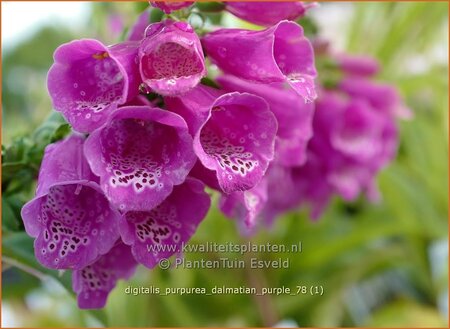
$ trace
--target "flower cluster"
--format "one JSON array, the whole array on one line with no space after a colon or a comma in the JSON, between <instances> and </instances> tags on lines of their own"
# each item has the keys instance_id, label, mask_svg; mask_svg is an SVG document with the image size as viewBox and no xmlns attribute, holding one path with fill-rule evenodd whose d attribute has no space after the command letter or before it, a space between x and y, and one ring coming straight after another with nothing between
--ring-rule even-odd
<instances>
[{"instance_id":1,"label":"flower cluster","mask_svg":"<svg viewBox=\"0 0 450 329\"><path fill-rule=\"evenodd\" d=\"M336 193L350 201L363 191L376 200L375 175L395 156L397 137L394 115L405 112L394 88L370 81L378 68L371 60L333 55L336 67L345 77L331 89L323 87L317 78L313 44L305 37L302 27L294 21L315 5L298 2L250 3L226 2L224 9L241 18L265 28L257 30L215 28L212 32L200 35L187 22L174 19L171 11L193 6L192 2L150 2L167 14L162 21L148 25L148 11L141 15L124 42L110 46L93 39L76 40L60 46L54 53L54 63L48 73L48 89L55 110L61 113L74 130L70 136L47 147L42 161L35 197L22 208L22 215L27 233L35 239L35 254L40 263L48 268L72 271L73 288L78 296L79 308L102 308L117 280L130 278L139 263L153 269L161 259L170 257L183 243L187 243L209 210L211 197L205 191L205 185L220 194L219 207L224 214L236 220L242 234L251 234L263 223L269 223L278 215L306 203L312 204L314 217L318 216L330 197ZM203 80L208 73L205 57L221 71L212 88ZM175 245L159 252L148 246Z\"/></svg>"}]
</instances>

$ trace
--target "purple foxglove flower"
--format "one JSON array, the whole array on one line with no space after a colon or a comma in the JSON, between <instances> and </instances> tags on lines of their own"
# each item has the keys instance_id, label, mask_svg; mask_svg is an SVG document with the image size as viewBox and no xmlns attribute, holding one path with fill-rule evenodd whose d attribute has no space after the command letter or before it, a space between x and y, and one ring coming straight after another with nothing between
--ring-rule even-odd
<instances>
[{"instance_id":1,"label":"purple foxglove flower","mask_svg":"<svg viewBox=\"0 0 450 329\"><path fill-rule=\"evenodd\" d=\"M412 117L412 113L403 103L397 89L393 85L378 83L367 79L355 77L349 77L343 79L339 84L338 88L353 98L360 98L368 102L373 107L376 109L392 116L396 116L402 118L407 119Z\"/></svg>"},{"instance_id":2,"label":"purple foxglove flower","mask_svg":"<svg viewBox=\"0 0 450 329\"><path fill-rule=\"evenodd\" d=\"M75 130L82 132L91 132L103 124L110 113L118 104L122 104L136 96L139 92L140 77L137 59L138 49L138 42L126 42L107 47L97 40L89 39L71 41L58 47L54 54L54 63L48 72L47 85L55 109L62 113Z\"/></svg>"},{"instance_id":3,"label":"purple foxglove flower","mask_svg":"<svg viewBox=\"0 0 450 329\"><path fill-rule=\"evenodd\" d=\"M263 26L271 26L276 24L282 20L294 20L303 16L308 9L309 9L318 5L315 3L289 2L275 1L277 2L226 2L226 10L238 17L252 23Z\"/></svg>"},{"instance_id":4,"label":"purple foxglove flower","mask_svg":"<svg viewBox=\"0 0 450 329\"><path fill-rule=\"evenodd\" d=\"M140 14L135 22L131 27L127 35L127 40L130 41L141 41L144 37L146 28L149 25L150 9L146 9L148 10L145 10Z\"/></svg>"},{"instance_id":5,"label":"purple foxglove flower","mask_svg":"<svg viewBox=\"0 0 450 329\"><path fill-rule=\"evenodd\" d=\"M201 86L179 98L177 103L166 102L167 109L172 110L172 104L177 104L178 111L184 117L195 134L194 141L194 151L204 167L215 172L220 188L226 193L251 189L260 181L274 155L274 145L277 128L277 122L268 105L261 97L246 93L228 93L216 98L218 90ZM198 95L203 95L203 99Z\"/></svg>"},{"instance_id":6,"label":"purple foxglove flower","mask_svg":"<svg viewBox=\"0 0 450 329\"><path fill-rule=\"evenodd\" d=\"M278 122L278 129L275 147L275 159L274 161L285 166L298 166L303 164L306 160L306 146L313 134L312 127L312 122L314 110L314 105L311 103L305 103L302 98L291 88L278 83L266 84L256 84L243 80L231 75L225 75L217 78L218 83L227 91L235 91L252 93L265 99L268 103Z\"/></svg>"},{"instance_id":7,"label":"purple foxglove flower","mask_svg":"<svg viewBox=\"0 0 450 329\"><path fill-rule=\"evenodd\" d=\"M371 57L365 56L360 56L344 54L336 55L335 61L336 60L339 67L341 69L346 73L351 75L363 77L370 77L376 75L380 71L380 67L379 62L375 59Z\"/></svg>"},{"instance_id":8,"label":"purple foxglove flower","mask_svg":"<svg viewBox=\"0 0 450 329\"><path fill-rule=\"evenodd\" d=\"M161 204L149 211L133 212L126 212L120 220L119 229L123 242L131 246L134 258L140 263L149 268L155 267L161 259L168 258L174 254L182 252L182 246L188 242L190 238L196 231L197 227L206 215L210 206L210 197L204 190L204 184L197 180L192 178L187 178L185 182L178 186L174 187L173 191Z\"/></svg>"},{"instance_id":9,"label":"purple foxglove flower","mask_svg":"<svg viewBox=\"0 0 450 329\"><path fill-rule=\"evenodd\" d=\"M195 87L206 74L206 70L203 52L200 41L193 28L185 22L174 22L170 20L166 20L162 22L150 25L147 29L139 50L140 71L142 79L146 85L154 91L162 95L173 96L182 94Z\"/></svg>"},{"instance_id":10,"label":"purple foxglove flower","mask_svg":"<svg viewBox=\"0 0 450 329\"><path fill-rule=\"evenodd\" d=\"M94 262L80 269L75 270L72 274L72 287L77 296L78 306L82 309L91 309L104 308L110 291L115 287L116 283L119 279L123 279L127 280L134 274L137 264L131 253L130 247L118 240L117 242L107 254L101 256Z\"/></svg>"},{"instance_id":11,"label":"purple foxglove flower","mask_svg":"<svg viewBox=\"0 0 450 329\"><path fill-rule=\"evenodd\" d=\"M228 217L236 219L241 232L244 235L249 235L255 232L258 224L260 215L266 204L268 197L267 184L267 180L263 178L256 186L249 190L235 192L228 194L222 194L219 205L220 210Z\"/></svg>"},{"instance_id":12,"label":"purple foxglove flower","mask_svg":"<svg viewBox=\"0 0 450 329\"><path fill-rule=\"evenodd\" d=\"M105 254L113 245L119 236L117 226L120 215L112 209L96 181L97 179L90 170L83 153L84 138L78 135L73 135L64 140L50 145L46 148L40 171L36 197L24 205L21 212L26 232L32 237L36 238L34 245L36 257L40 263L49 268L60 269L80 269L92 262L100 255Z\"/></svg>"},{"instance_id":13,"label":"purple foxglove flower","mask_svg":"<svg viewBox=\"0 0 450 329\"><path fill-rule=\"evenodd\" d=\"M260 31L254 31L238 29L223 29L210 33L203 37L202 42L208 57L223 71L244 79L259 83L283 82L288 84L308 102L312 102L316 97L314 79L317 75L314 63L314 54L312 46L308 39L304 36L302 27L291 21L282 21L273 27Z\"/></svg>"},{"instance_id":14,"label":"purple foxglove flower","mask_svg":"<svg viewBox=\"0 0 450 329\"><path fill-rule=\"evenodd\" d=\"M93 172L100 177L100 184L109 201L123 212L128 211L147 211L157 206L172 192L173 186L183 183L196 160L192 147L192 138L189 134L185 121L179 115L156 108L152 108L144 106L130 106L121 108L110 116L106 124L92 133L88 138L85 144L85 154Z\"/></svg>"},{"instance_id":15,"label":"purple foxglove flower","mask_svg":"<svg viewBox=\"0 0 450 329\"><path fill-rule=\"evenodd\" d=\"M164 13L169 14L173 11L175 11L183 8L188 7L193 4L193 1L177 1L169 0L167 1L149 1L150 5L154 7L158 8L164 12Z\"/></svg>"}]
</instances>

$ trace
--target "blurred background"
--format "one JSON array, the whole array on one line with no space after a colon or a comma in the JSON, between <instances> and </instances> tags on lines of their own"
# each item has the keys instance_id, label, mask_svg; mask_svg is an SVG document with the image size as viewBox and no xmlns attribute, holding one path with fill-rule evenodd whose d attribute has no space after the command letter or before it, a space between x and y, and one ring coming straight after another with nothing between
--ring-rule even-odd
<instances>
[{"instance_id":1,"label":"blurred background","mask_svg":"<svg viewBox=\"0 0 450 329\"><path fill-rule=\"evenodd\" d=\"M395 84L414 113L414 119L400 123L401 141L398 157L378 178L383 201L375 206L361 200L349 205L335 198L321 220L312 223L305 212L293 213L279 219L271 230L263 231L250 239L255 243L292 244L302 240L303 252L291 256L291 269L252 270L202 270L174 269L166 271L139 268L131 282L121 282L111 294L104 311L82 311L77 308L68 275L41 268L34 259L31 239L24 234L17 222L20 206L33 195L32 177L20 174L22 181L9 179L24 169L24 163L13 162L3 167L2 196L2 327L43 327L124 326L130 327L175 326L262 326L277 322L282 326L319 327L448 327L448 3L416 2L388 3L335 3L322 3L310 12L311 21L317 26L319 35L330 40L334 50L375 56L383 66L379 79ZM64 129L57 121L48 120L44 128L42 124L52 111L46 88L46 73L52 62L53 51L60 44L78 38L97 38L107 43L118 42L148 3L22 2L2 2L2 152L2 156L21 158L25 149L42 137L50 141ZM128 285L164 287L262 286L269 287L323 285L324 295L274 296L227 295L209 296L195 295L185 296L128 295L124 291ZM213 208L190 242L242 243L246 241L238 233L234 223ZM224 14L222 24L237 26L243 22ZM219 255L187 254L187 259L215 258ZM259 258L276 259L278 254L258 254ZM229 258L241 257L230 253Z\"/></svg>"}]
</instances>

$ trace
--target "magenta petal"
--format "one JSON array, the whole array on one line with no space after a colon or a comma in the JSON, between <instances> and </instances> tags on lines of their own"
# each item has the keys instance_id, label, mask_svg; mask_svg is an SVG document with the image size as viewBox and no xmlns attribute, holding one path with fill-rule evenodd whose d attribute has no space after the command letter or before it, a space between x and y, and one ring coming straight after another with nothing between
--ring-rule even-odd
<instances>
[{"instance_id":1,"label":"magenta petal","mask_svg":"<svg viewBox=\"0 0 450 329\"><path fill-rule=\"evenodd\" d=\"M370 105L386 114L393 116L397 116L401 118L410 118L412 115L410 111L403 103L397 89L391 85L378 83L370 80L358 77L349 77L342 80L339 85L339 89L349 95L350 97L362 99L370 103Z\"/></svg>"},{"instance_id":2,"label":"magenta petal","mask_svg":"<svg viewBox=\"0 0 450 329\"><path fill-rule=\"evenodd\" d=\"M119 226L120 233L124 242L132 246L132 253L137 261L149 268L155 267L161 259L168 258L175 253L180 253L183 247L195 232L198 226L205 216L210 206L210 197L204 191L204 185L196 179L188 178L184 184L175 187L171 195L162 203L151 211L141 212L126 212L121 219Z\"/></svg>"},{"instance_id":3,"label":"magenta petal","mask_svg":"<svg viewBox=\"0 0 450 329\"><path fill-rule=\"evenodd\" d=\"M271 26L276 24L282 20L294 20L304 15L307 10L316 5L315 3L306 4L301 2L289 2L278 1L274 2L226 2L226 10L238 17L252 23L263 26Z\"/></svg>"},{"instance_id":4,"label":"magenta petal","mask_svg":"<svg viewBox=\"0 0 450 329\"><path fill-rule=\"evenodd\" d=\"M182 116L188 124L190 134L194 136L207 119L211 108L215 100L223 94L222 91L201 85L199 85L179 97L164 97L164 101L167 109Z\"/></svg>"},{"instance_id":5,"label":"magenta petal","mask_svg":"<svg viewBox=\"0 0 450 329\"><path fill-rule=\"evenodd\" d=\"M89 309L104 308L110 291L115 287L116 283L119 279L129 279L133 274L136 268L137 264L131 253L130 247L127 246L119 240L113 248L106 254L97 259L95 262L81 269L75 270L72 275L72 285L74 291L77 295L78 306L82 309Z\"/></svg>"},{"instance_id":6,"label":"magenta petal","mask_svg":"<svg viewBox=\"0 0 450 329\"><path fill-rule=\"evenodd\" d=\"M80 135L74 134L61 141L51 144L46 147L43 159L40 168L38 182L36 190L36 195L39 196L47 193L50 187L55 184L58 183L74 181L90 181L97 182L98 178L92 173L86 160L83 153L84 138Z\"/></svg>"},{"instance_id":7,"label":"magenta petal","mask_svg":"<svg viewBox=\"0 0 450 329\"><path fill-rule=\"evenodd\" d=\"M183 183L196 160L192 147L192 140L184 120L176 114L156 108L152 108L144 106L131 106L121 108L112 114L105 125L91 134L88 138L85 145L85 153L88 161L94 173L100 176L101 187L110 201L122 211L145 211L153 208L159 204L172 192L173 186Z\"/></svg>"},{"instance_id":8,"label":"magenta petal","mask_svg":"<svg viewBox=\"0 0 450 329\"><path fill-rule=\"evenodd\" d=\"M289 87L279 83L265 84L256 84L236 77L231 75L225 75L216 78L220 85L227 91L235 91L252 93L265 99L268 103L278 122L278 127L276 144L275 149L275 162L287 166L298 166L303 164L306 160L306 146L313 134L312 127L312 122L314 111L314 104L310 103L304 103L301 97Z\"/></svg>"},{"instance_id":9,"label":"magenta petal","mask_svg":"<svg viewBox=\"0 0 450 329\"><path fill-rule=\"evenodd\" d=\"M247 235L254 233L257 226L260 215L266 204L268 196L267 185L267 181L263 178L259 184L249 190L241 192L234 192L230 194L223 194L221 197L219 207L222 212L228 217L236 219L242 234Z\"/></svg>"},{"instance_id":10,"label":"magenta petal","mask_svg":"<svg viewBox=\"0 0 450 329\"><path fill-rule=\"evenodd\" d=\"M274 145L277 128L277 122L268 105L262 98L251 94L234 92L220 96L213 104L208 119L194 137L194 150L205 168L215 171L221 189L226 193L251 189L260 181L274 155Z\"/></svg>"},{"instance_id":11,"label":"magenta petal","mask_svg":"<svg viewBox=\"0 0 450 329\"><path fill-rule=\"evenodd\" d=\"M150 25L147 29L145 38L142 42L139 51L140 71L142 79L146 85L159 94L169 96L179 95L184 93L195 87L206 74L206 70L203 52L200 41L192 27L188 24L184 22L174 22L169 19L161 23L157 23Z\"/></svg>"},{"instance_id":12,"label":"magenta petal","mask_svg":"<svg viewBox=\"0 0 450 329\"><path fill-rule=\"evenodd\" d=\"M312 46L308 39L304 36L302 27L293 22L283 21L272 27L261 31L254 31L238 29L223 29L207 34L202 40L207 56L223 71L244 79L260 83L283 82L290 84L294 90L308 102L313 101L316 97L314 79L317 75L314 63L314 54Z\"/></svg>"},{"instance_id":13,"label":"magenta petal","mask_svg":"<svg viewBox=\"0 0 450 329\"><path fill-rule=\"evenodd\" d=\"M131 27L127 35L127 40L130 41L139 41L143 39L145 31L150 22L149 17L150 19L150 9L145 9L139 16L135 22Z\"/></svg>"},{"instance_id":14,"label":"magenta petal","mask_svg":"<svg viewBox=\"0 0 450 329\"><path fill-rule=\"evenodd\" d=\"M158 8L164 12L164 13L169 14L173 11L175 11L189 6L193 4L195 2L191 1L173 1L169 0L171 1L149 1L150 5L154 7Z\"/></svg>"},{"instance_id":15,"label":"magenta petal","mask_svg":"<svg viewBox=\"0 0 450 329\"><path fill-rule=\"evenodd\" d=\"M64 269L70 269L83 267L100 255L107 252L118 237L117 222L119 214L112 209L97 183L91 180L96 178L89 169L83 154L83 136L73 135L64 140L48 146L44 155L41 167L36 197L27 203L22 209L21 213L26 231L31 237L35 237L35 254L40 263L49 268Z\"/></svg>"},{"instance_id":16,"label":"magenta petal","mask_svg":"<svg viewBox=\"0 0 450 329\"><path fill-rule=\"evenodd\" d=\"M55 109L62 113L75 130L82 132L90 132L102 125L111 111L119 104L124 103L138 94L139 76L136 58L138 44L129 42L107 47L97 40L89 39L83 40L76 40L62 45L54 52L54 63L48 72L47 85Z\"/></svg>"}]
</instances>

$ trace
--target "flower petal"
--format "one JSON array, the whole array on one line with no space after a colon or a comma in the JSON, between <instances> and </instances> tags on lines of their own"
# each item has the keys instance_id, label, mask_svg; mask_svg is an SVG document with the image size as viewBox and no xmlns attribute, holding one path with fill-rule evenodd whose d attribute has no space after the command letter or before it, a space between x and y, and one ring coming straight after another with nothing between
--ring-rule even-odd
<instances>
[{"instance_id":1,"label":"flower petal","mask_svg":"<svg viewBox=\"0 0 450 329\"><path fill-rule=\"evenodd\" d=\"M61 45L54 53L54 63L48 73L47 85L55 109L62 113L75 130L82 132L90 132L102 125L111 111L119 104L124 103L138 94L139 78L136 59L137 53L137 43L129 42L107 47L97 40L89 39L82 39Z\"/></svg>"},{"instance_id":2,"label":"flower petal","mask_svg":"<svg viewBox=\"0 0 450 329\"><path fill-rule=\"evenodd\" d=\"M196 230L198 226L205 216L210 206L210 197L204 191L204 185L196 179L188 178L184 184L175 187L171 195L158 206L150 211L144 212L128 212L124 214L120 221L119 228L123 241L127 244L131 245L133 255L138 262L149 268L155 267L161 259L168 258L175 253L180 253L183 245L187 243Z\"/></svg>"},{"instance_id":3,"label":"flower petal","mask_svg":"<svg viewBox=\"0 0 450 329\"><path fill-rule=\"evenodd\" d=\"M194 137L194 150L205 168L215 171L220 186L225 193L248 190L255 186L261 179L274 155L274 146L277 123L275 117L269 109L267 103L261 98L252 94L235 92L221 96L213 103L208 119Z\"/></svg>"},{"instance_id":4,"label":"flower petal","mask_svg":"<svg viewBox=\"0 0 450 329\"><path fill-rule=\"evenodd\" d=\"M132 256L130 248L124 244L119 240L113 248L106 254L100 257L93 263L81 269L75 270L72 275L72 283L73 289L77 296L78 306L82 309L91 309L104 308L110 291L115 287L116 283L119 279L129 279L134 273L137 263Z\"/></svg>"},{"instance_id":5,"label":"flower petal","mask_svg":"<svg viewBox=\"0 0 450 329\"><path fill-rule=\"evenodd\" d=\"M152 108L144 106L132 106L121 108L112 114L105 125L91 134L88 138L85 145L85 153L88 161L94 173L100 176L101 187L110 201L122 211L144 211L152 209L159 204L172 192L173 186L183 183L196 160L192 147L192 139L189 134L185 121L176 114L156 108Z\"/></svg>"},{"instance_id":6,"label":"flower petal","mask_svg":"<svg viewBox=\"0 0 450 329\"><path fill-rule=\"evenodd\" d=\"M169 19L161 23L156 23L151 25L147 28L146 37L142 42L139 51L140 71L142 79L146 85L158 93L164 95L180 95L195 87L206 74L203 51L199 39L194 30L190 25L184 22L174 22Z\"/></svg>"},{"instance_id":7,"label":"flower petal","mask_svg":"<svg viewBox=\"0 0 450 329\"><path fill-rule=\"evenodd\" d=\"M311 44L304 35L302 27L293 22L281 21L276 25L263 31L254 31L238 29L222 29L208 34L201 39L208 57L223 71L244 79L260 83L283 82L290 84L292 88L308 102L313 101L316 97L314 85L314 79L317 75L314 64L314 52Z\"/></svg>"}]
</instances>

